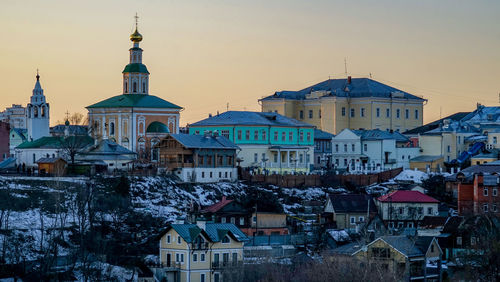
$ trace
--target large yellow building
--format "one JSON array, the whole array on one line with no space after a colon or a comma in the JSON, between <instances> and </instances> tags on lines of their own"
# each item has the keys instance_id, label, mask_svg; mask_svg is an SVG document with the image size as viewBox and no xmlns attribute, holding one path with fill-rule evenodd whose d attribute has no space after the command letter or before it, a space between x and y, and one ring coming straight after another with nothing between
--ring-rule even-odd
<instances>
[{"instance_id":1,"label":"large yellow building","mask_svg":"<svg viewBox=\"0 0 500 282\"><path fill-rule=\"evenodd\" d=\"M403 132L423 125L423 105L427 100L381 83L368 78L353 78L349 77L345 79L330 79L298 91L281 91L259 100L263 112L276 112L285 116L309 123L324 131L336 134L345 128L354 129L370 129L391 130Z\"/></svg>"}]
</instances>

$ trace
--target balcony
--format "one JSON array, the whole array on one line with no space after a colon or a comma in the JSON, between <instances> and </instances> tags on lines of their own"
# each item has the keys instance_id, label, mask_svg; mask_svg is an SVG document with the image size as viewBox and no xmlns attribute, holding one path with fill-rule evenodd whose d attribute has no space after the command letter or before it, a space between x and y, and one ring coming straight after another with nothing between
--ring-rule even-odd
<instances>
[{"instance_id":1,"label":"balcony","mask_svg":"<svg viewBox=\"0 0 500 282\"><path fill-rule=\"evenodd\" d=\"M161 266L165 271L178 271L181 267L181 263L179 262L165 262L167 263L162 263Z\"/></svg>"},{"instance_id":2,"label":"balcony","mask_svg":"<svg viewBox=\"0 0 500 282\"><path fill-rule=\"evenodd\" d=\"M215 269L220 269L231 266L232 267L233 267L237 266L242 265L243 262L241 261L213 261L212 264L212 269L217 270Z\"/></svg>"},{"instance_id":3,"label":"balcony","mask_svg":"<svg viewBox=\"0 0 500 282\"><path fill-rule=\"evenodd\" d=\"M192 243L191 245L191 249L194 250L206 250L210 247L209 246L208 242L198 242L196 243Z\"/></svg>"},{"instance_id":4,"label":"balcony","mask_svg":"<svg viewBox=\"0 0 500 282\"><path fill-rule=\"evenodd\" d=\"M290 169L298 168L296 169L304 168L308 168L309 166L308 164L302 163L293 164L291 161L290 163L282 162L281 164L278 162L272 162L267 164L267 168L292 168Z\"/></svg>"}]
</instances>

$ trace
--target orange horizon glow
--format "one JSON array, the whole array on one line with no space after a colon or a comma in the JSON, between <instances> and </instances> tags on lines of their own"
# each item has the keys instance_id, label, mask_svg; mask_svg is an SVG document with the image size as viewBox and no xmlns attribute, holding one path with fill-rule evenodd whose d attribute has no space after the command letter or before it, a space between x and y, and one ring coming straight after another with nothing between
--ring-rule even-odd
<instances>
[{"instance_id":1,"label":"orange horizon glow","mask_svg":"<svg viewBox=\"0 0 500 282\"><path fill-rule=\"evenodd\" d=\"M0 46L1 61L0 72L2 91L0 110L15 104L27 105L35 82L36 68L40 69L40 80L51 109L51 125L64 119L66 111L87 114L85 106L122 93L122 70L128 62L129 36L133 29L135 11L139 13L139 30L144 37L140 47L144 50L143 62L150 71L150 93L185 108L181 115L181 126L206 118L208 114L230 110L260 110L258 99L282 90L299 90L327 79L345 77L344 62L346 57L348 74L354 77L368 77L402 90L426 98L429 102L424 108L424 124L459 111L473 111L478 103L498 107L500 91L500 29L498 23L499 2L475 2L450 0L436 1L302 1L295 0L281 1L177 1L85 1L73 2L59 1L8 1L2 4L0 19L6 38Z\"/></svg>"}]
</instances>

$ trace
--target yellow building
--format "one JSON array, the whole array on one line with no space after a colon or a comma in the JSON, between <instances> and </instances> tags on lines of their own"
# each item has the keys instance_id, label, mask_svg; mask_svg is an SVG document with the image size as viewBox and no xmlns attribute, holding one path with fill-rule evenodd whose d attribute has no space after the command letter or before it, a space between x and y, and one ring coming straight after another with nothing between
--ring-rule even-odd
<instances>
[{"instance_id":1,"label":"yellow building","mask_svg":"<svg viewBox=\"0 0 500 282\"><path fill-rule=\"evenodd\" d=\"M242 263L243 259L243 243L247 238L234 224L226 223L211 223L204 221L198 221L197 224L171 224L163 233L160 240L160 262L167 281L211 282L217 282L222 281L223 272Z\"/></svg>"},{"instance_id":2,"label":"yellow building","mask_svg":"<svg viewBox=\"0 0 500 282\"><path fill-rule=\"evenodd\" d=\"M427 100L386 85L368 78L353 78L349 77L345 79L330 79L298 91L281 91L259 100L263 112L276 112L285 116L309 123L324 131L336 134L345 128L354 129L369 129L392 130L401 132L421 126L423 122L423 105Z\"/></svg>"}]
</instances>

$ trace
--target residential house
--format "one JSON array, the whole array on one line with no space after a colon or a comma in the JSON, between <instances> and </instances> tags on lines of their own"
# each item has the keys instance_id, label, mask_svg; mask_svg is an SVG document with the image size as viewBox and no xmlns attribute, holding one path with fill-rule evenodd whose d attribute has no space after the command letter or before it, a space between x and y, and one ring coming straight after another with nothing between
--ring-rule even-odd
<instances>
[{"instance_id":1,"label":"residential house","mask_svg":"<svg viewBox=\"0 0 500 282\"><path fill-rule=\"evenodd\" d=\"M287 215L283 213L267 212L258 211L252 213L252 217L251 226L248 228L242 228L242 231L250 236L254 236L285 235L289 234L287 226Z\"/></svg>"},{"instance_id":2,"label":"residential house","mask_svg":"<svg viewBox=\"0 0 500 282\"><path fill-rule=\"evenodd\" d=\"M67 162L63 159L59 157L54 157L56 158L49 157L51 158L43 157L45 158L40 158L37 162L38 167L38 171L40 175L59 176L61 176L65 174L66 170Z\"/></svg>"},{"instance_id":3,"label":"residential house","mask_svg":"<svg viewBox=\"0 0 500 282\"><path fill-rule=\"evenodd\" d=\"M431 156L433 155L421 155L410 159L410 169L413 170L418 170L422 172L438 172L442 171L445 167L444 164L444 160L443 156L439 155Z\"/></svg>"},{"instance_id":4,"label":"residential house","mask_svg":"<svg viewBox=\"0 0 500 282\"><path fill-rule=\"evenodd\" d=\"M255 169L259 171L265 170L275 174L294 173L309 173L314 163L314 127L309 124L286 117L277 113L238 111L227 111L189 125L189 133L199 135L216 131L221 135L227 138L241 149L237 155L239 166Z\"/></svg>"},{"instance_id":5,"label":"residential house","mask_svg":"<svg viewBox=\"0 0 500 282\"><path fill-rule=\"evenodd\" d=\"M487 148L482 150L482 152L481 152L476 155L471 157L471 165L476 165L483 164L496 161L499 160L500 154L500 150L487 145Z\"/></svg>"},{"instance_id":6,"label":"residential house","mask_svg":"<svg viewBox=\"0 0 500 282\"><path fill-rule=\"evenodd\" d=\"M236 155L239 147L232 142L227 138L216 133L212 134L207 133L203 135L175 134L170 134L159 142L155 148L159 155L159 166L176 175L184 182L217 182L222 180L237 181Z\"/></svg>"},{"instance_id":7,"label":"residential house","mask_svg":"<svg viewBox=\"0 0 500 282\"><path fill-rule=\"evenodd\" d=\"M371 196L364 194L330 194L327 199L323 215L325 224L335 223L337 229L348 229L356 232L370 219L378 212Z\"/></svg>"},{"instance_id":8,"label":"residential house","mask_svg":"<svg viewBox=\"0 0 500 282\"><path fill-rule=\"evenodd\" d=\"M234 224L241 230L247 229L251 227L251 217L252 213L243 207L241 204L234 200L228 199L223 195L221 201L200 210L199 214L205 217L210 219L216 223L230 223Z\"/></svg>"},{"instance_id":9,"label":"residential house","mask_svg":"<svg viewBox=\"0 0 500 282\"><path fill-rule=\"evenodd\" d=\"M26 108L19 104L12 104L12 106L11 107L7 107L3 112L0 112L0 121L8 122L9 123L11 128L27 128Z\"/></svg>"},{"instance_id":10,"label":"residential house","mask_svg":"<svg viewBox=\"0 0 500 282\"><path fill-rule=\"evenodd\" d=\"M334 135L324 131L318 129L314 129L314 169L330 169L332 166L332 139Z\"/></svg>"},{"instance_id":11,"label":"residential house","mask_svg":"<svg viewBox=\"0 0 500 282\"><path fill-rule=\"evenodd\" d=\"M0 121L0 161L3 161L10 157L10 125L9 123Z\"/></svg>"},{"instance_id":12,"label":"residential house","mask_svg":"<svg viewBox=\"0 0 500 282\"><path fill-rule=\"evenodd\" d=\"M271 95L259 100L262 107L262 112L275 112L288 117L311 124L324 131L337 134L345 128L352 129L375 129L401 131L402 132L422 125L423 117L423 104L427 100L368 78L354 78L349 77L341 79L330 79L297 91L278 91Z\"/></svg>"},{"instance_id":13,"label":"residential house","mask_svg":"<svg viewBox=\"0 0 500 282\"><path fill-rule=\"evenodd\" d=\"M334 159L335 167L339 169L349 169L349 171L362 171L367 170L371 171L398 168L398 167L409 168L410 159L414 158L420 154L418 147L413 147L409 139L398 132L382 131L377 129L371 130L357 130L345 129L333 138L332 147L332 158Z\"/></svg>"},{"instance_id":14,"label":"residential house","mask_svg":"<svg viewBox=\"0 0 500 282\"><path fill-rule=\"evenodd\" d=\"M75 157L75 161L80 163L104 165L108 171L121 170L129 170L133 168L133 163L137 158L137 154L126 148L108 139L104 139L96 142L96 144L87 146L83 149L79 150Z\"/></svg>"},{"instance_id":15,"label":"residential house","mask_svg":"<svg viewBox=\"0 0 500 282\"><path fill-rule=\"evenodd\" d=\"M36 161L41 158L45 157L47 158L51 157L52 158L61 157L69 161L70 158L69 153L78 151L94 143L94 141L91 137L87 136L51 137L43 137L33 141L23 143L15 148L15 152L17 165L23 165L27 168L36 168Z\"/></svg>"},{"instance_id":16,"label":"residential house","mask_svg":"<svg viewBox=\"0 0 500 282\"><path fill-rule=\"evenodd\" d=\"M10 143L9 152L11 156L15 156L15 148L21 144L27 141L27 131L26 129L18 128L11 128L10 133Z\"/></svg>"},{"instance_id":17,"label":"residential house","mask_svg":"<svg viewBox=\"0 0 500 282\"><path fill-rule=\"evenodd\" d=\"M222 281L222 273L225 269L240 265L243 261L243 245L247 238L234 224L228 223L211 223L204 221L199 221L195 224L171 224L167 228L161 235L160 244L160 261L164 270L164 277L158 277L158 281L164 278L168 281L181 281L204 282L210 281L217 282Z\"/></svg>"},{"instance_id":18,"label":"residential house","mask_svg":"<svg viewBox=\"0 0 500 282\"><path fill-rule=\"evenodd\" d=\"M438 214L438 209L439 201L429 196L417 191L411 191L399 190L379 197L375 202L382 219L389 227L389 229L396 229L401 230L406 227L411 228L417 227L419 222L427 215L434 216Z\"/></svg>"},{"instance_id":19,"label":"residential house","mask_svg":"<svg viewBox=\"0 0 500 282\"><path fill-rule=\"evenodd\" d=\"M370 243L354 252L353 255L358 261L367 265L377 265L397 275L403 281L409 281L420 280L424 281L431 280L440 281L441 271L441 266L440 259L442 252L438 242L435 237L412 237L401 235L399 236L383 236L376 239ZM426 267L429 262L437 262L437 268L432 268Z\"/></svg>"}]
</instances>

